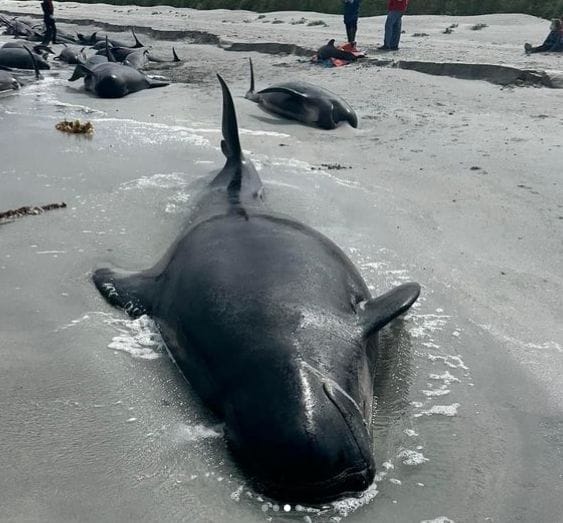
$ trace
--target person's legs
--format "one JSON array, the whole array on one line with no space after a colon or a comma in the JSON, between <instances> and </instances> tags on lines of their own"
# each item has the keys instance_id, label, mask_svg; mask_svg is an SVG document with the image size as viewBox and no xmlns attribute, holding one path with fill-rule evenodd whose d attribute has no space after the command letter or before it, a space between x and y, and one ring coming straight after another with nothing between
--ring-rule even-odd
<instances>
[{"instance_id":1,"label":"person's legs","mask_svg":"<svg viewBox=\"0 0 563 523\"><path fill-rule=\"evenodd\" d=\"M389 11L387 17L385 25L385 30L384 43L383 48L388 49L391 47L391 42L393 33L394 15L393 17L394 11Z\"/></svg>"},{"instance_id":2,"label":"person's legs","mask_svg":"<svg viewBox=\"0 0 563 523\"><path fill-rule=\"evenodd\" d=\"M390 47L393 51L398 49L401 36L402 24L402 19L403 13L396 11L397 15L393 25L393 29L392 36L390 44Z\"/></svg>"},{"instance_id":3,"label":"person's legs","mask_svg":"<svg viewBox=\"0 0 563 523\"><path fill-rule=\"evenodd\" d=\"M57 43L57 32L56 25L54 20L51 20L52 28L52 43L55 44Z\"/></svg>"},{"instance_id":4,"label":"person's legs","mask_svg":"<svg viewBox=\"0 0 563 523\"><path fill-rule=\"evenodd\" d=\"M544 52L549 51L550 47L543 45L535 47L531 47L533 46L529 45L525 45L525 49L526 53L533 53Z\"/></svg>"},{"instance_id":5,"label":"person's legs","mask_svg":"<svg viewBox=\"0 0 563 523\"><path fill-rule=\"evenodd\" d=\"M359 13L360 0L355 0L352 2L346 2L344 6L344 22L346 27L347 37L349 43L354 43L356 38L357 24Z\"/></svg>"},{"instance_id":6,"label":"person's legs","mask_svg":"<svg viewBox=\"0 0 563 523\"><path fill-rule=\"evenodd\" d=\"M45 33L42 41L41 44L46 45L48 45L51 39L52 35L49 16L45 15L44 17Z\"/></svg>"},{"instance_id":7,"label":"person's legs","mask_svg":"<svg viewBox=\"0 0 563 523\"><path fill-rule=\"evenodd\" d=\"M401 18L403 13L399 11L389 11L386 22L385 27L384 49L392 49L398 46L398 40L400 39L401 23ZM398 31L398 38L395 33Z\"/></svg>"}]
</instances>

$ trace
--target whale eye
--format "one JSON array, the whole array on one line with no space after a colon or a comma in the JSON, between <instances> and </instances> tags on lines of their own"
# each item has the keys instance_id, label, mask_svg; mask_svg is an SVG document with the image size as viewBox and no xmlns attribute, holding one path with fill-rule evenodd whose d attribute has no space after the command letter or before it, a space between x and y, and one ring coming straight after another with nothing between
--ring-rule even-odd
<instances>
[{"instance_id":1,"label":"whale eye","mask_svg":"<svg viewBox=\"0 0 563 523\"><path fill-rule=\"evenodd\" d=\"M354 313L358 312L359 305L364 301L364 297L359 294L354 294L351 296L350 303L351 307Z\"/></svg>"}]
</instances>

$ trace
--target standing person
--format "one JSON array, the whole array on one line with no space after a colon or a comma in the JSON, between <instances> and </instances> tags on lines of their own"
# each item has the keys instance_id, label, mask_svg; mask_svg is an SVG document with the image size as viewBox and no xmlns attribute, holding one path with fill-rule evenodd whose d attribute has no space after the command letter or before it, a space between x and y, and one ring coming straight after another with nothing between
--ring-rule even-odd
<instances>
[{"instance_id":1,"label":"standing person","mask_svg":"<svg viewBox=\"0 0 563 523\"><path fill-rule=\"evenodd\" d=\"M42 42L43 45L48 45L51 40L53 44L56 44L56 28L54 14L54 8L52 0L42 0L41 5L43 13L44 22L46 29L45 35Z\"/></svg>"},{"instance_id":2,"label":"standing person","mask_svg":"<svg viewBox=\"0 0 563 523\"><path fill-rule=\"evenodd\" d=\"M388 0L388 14L385 26L385 30L384 45L378 48L380 50L398 50L401 35L402 23L402 17L406 11L408 6L409 0Z\"/></svg>"},{"instance_id":3,"label":"standing person","mask_svg":"<svg viewBox=\"0 0 563 523\"><path fill-rule=\"evenodd\" d=\"M348 51L357 51L356 46L356 37L359 12L361 0L343 0L344 4L344 22L346 29L348 43L342 47Z\"/></svg>"}]
</instances>

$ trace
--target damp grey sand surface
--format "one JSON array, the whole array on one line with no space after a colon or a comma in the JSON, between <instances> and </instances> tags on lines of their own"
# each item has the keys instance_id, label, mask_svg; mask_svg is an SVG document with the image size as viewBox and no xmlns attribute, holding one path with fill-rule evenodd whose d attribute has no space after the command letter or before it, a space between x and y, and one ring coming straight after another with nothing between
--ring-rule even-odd
<instances>
[{"instance_id":1,"label":"damp grey sand surface","mask_svg":"<svg viewBox=\"0 0 563 523\"><path fill-rule=\"evenodd\" d=\"M0 225L0 358L0 521L336 521L343 516L358 522L485 521L558 521L562 512L561 487L562 378L563 204L561 184L561 93L543 88L504 89L488 84L357 65L335 71L314 68L291 57L227 52L215 46L174 42L190 63L156 73L190 77L191 82L137 93L121 100L98 100L66 82L71 70L58 65L41 81L0 99L0 210L65 200L69 208ZM129 269L145 268L157 261L179 232L203 183L223 164L219 148L220 92L214 72L227 78L235 95L243 146L259 167L271 206L323 231L352 257L376 295L401 282L414 279L424 286L421 300L408 316L385 332L376 395L374 445L379 476L365 496L321 507L289 506L263 498L251 489L226 449L219 421L210 416L167 357L149 319L131 321L103 301L89 280L93 268L110 263ZM242 97L248 86L247 56L254 58L260 87L290 77L310 80L344 95L357 110L361 127L325 132L274 118ZM91 138L61 134L53 126L64 118L92 120L96 131ZM163 54L171 43L146 38Z\"/></svg>"}]
</instances>

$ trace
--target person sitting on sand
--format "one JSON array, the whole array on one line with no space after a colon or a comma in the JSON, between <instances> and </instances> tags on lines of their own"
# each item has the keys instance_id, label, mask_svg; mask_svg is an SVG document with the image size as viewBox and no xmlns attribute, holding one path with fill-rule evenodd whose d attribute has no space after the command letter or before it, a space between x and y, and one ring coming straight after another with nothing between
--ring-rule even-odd
<instances>
[{"instance_id":1,"label":"person sitting on sand","mask_svg":"<svg viewBox=\"0 0 563 523\"><path fill-rule=\"evenodd\" d=\"M526 54L542 52L563 52L563 34L562 29L563 25L561 19L555 19L551 21L550 32L543 44L534 48L530 43L525 43L524 47Z\"/></svg>"},{"instance_id":2,"label":"person sitting on sand","mask_svg":"<svg viewBox=\"0 0 563 523\"><path fill-rule=\"evenodd\" d=\"M56 28L54 14L54 8L52 0L42 0L41 3L46 31L42 43L44 45L48 45L51 40L53 44L56 44Z\"/></svg>"},{"instance_id":3,"label":"person sitting on sand","mask_svg":"<svg viewBox=\"0 0 563 523\"><path fill-rule=\"evenodd\" d=\"M356 37L360 6L361 0L343 0L344 4L344 23L346 28L347 38L347 44L342 47L347 51L354 52L358 51L356 50Z\"/></svg>"}]
</instances>

